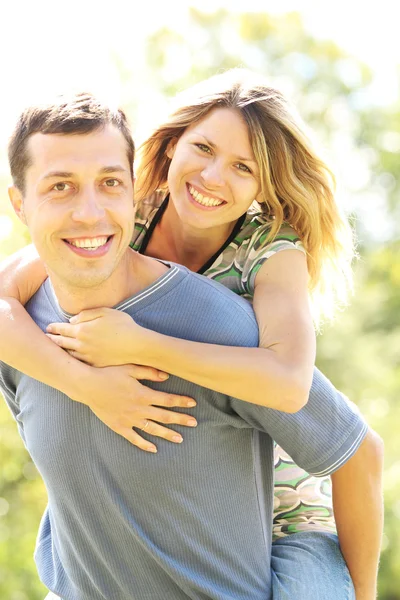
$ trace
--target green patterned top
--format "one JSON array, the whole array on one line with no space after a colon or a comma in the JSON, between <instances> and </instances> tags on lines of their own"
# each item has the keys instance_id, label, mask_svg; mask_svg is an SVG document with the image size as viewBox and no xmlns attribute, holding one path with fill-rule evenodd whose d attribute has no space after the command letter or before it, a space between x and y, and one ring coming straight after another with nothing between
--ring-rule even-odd
<instances>
[{"instance_id":1,"label":"green patterned top","mask_svg":"<svg viewBox=\"0 0 400 600\"><path fill-rule=\"evenodd\" d=\"M278 251L290 249L306 252L297 234L288 224L284 224L272 242L265 243L271 225L255 205L238 222L226 243L199 271L206 276L216 280L236 293L252 301L256 274L267 259ZM302 531L325 531L337 533L333 515L331 485L330 477L318 478L313 477L298 467L280 446L275 445L275 474L273 539ZM137 209L134 232L131 244L132 248L144 254L155 226L159 222L169 200L161 193L156 193L141 202Z\"/></svg>"}]
</instances>

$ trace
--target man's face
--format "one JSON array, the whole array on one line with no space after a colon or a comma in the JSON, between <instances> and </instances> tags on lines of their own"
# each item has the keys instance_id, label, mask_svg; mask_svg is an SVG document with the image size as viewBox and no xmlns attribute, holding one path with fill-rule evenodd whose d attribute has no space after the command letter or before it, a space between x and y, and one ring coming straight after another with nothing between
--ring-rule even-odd
<instances>
[{"instance_id":1,"label":"man's face","mask_svg":"<svg viewBox=\"0 0 400 600\"><path fill-rule=\"evenodd\" d=\"M134 221L133 186L125 139L120 131L111 124L104 128L85 135L35 134L27 142L32 165L26 170L26 186L23 198L17 189L11 190L10 194L14 207L28 226L32 240L51 275L68 287L91 288L100 285L114 273L122 257L126 253L132 234ZM18 197L21 205L18 211Z\"/></svg>"}]
</instances>

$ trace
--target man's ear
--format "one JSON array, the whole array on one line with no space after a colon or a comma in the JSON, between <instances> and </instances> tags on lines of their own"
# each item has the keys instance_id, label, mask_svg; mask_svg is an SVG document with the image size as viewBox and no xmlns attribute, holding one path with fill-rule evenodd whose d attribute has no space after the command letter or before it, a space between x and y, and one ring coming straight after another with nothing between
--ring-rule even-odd
<instances>
[{"instance_id":1,"label":"man's ear","mask_svg":"<svg viewBox=\"0 0 400 600\"><path fill-rule=\"evenodd\" d=\"M26 219L24 211L23 198L21 191L17 187L13 186L9 186L8 191L9 198L16 214L23 224L27 225Z\"/></svg>"},{"instance_id":2,"label":"man's ear","mask_svg":"<svg viewBox=\"0 0 400 600\"><path fill-rule=\"evenodd\" d=\"M133 203L133 208L134 206L135 216L136 214L137 202L135 196L135 191L136 177L137 176L133 175L132 180L133 197L132 195Z\"/></svg>"},{"instance_id":3,"label":"man's ear","mask_svg":"<svg viewBox=\"0 0 400 600\"><path fill-rule=\"evenodd\" d=\"M172 138L168 144L166 152L167 157L171 159L173 158L178 140L177 138Z\"/></svg>"}]
</instances>

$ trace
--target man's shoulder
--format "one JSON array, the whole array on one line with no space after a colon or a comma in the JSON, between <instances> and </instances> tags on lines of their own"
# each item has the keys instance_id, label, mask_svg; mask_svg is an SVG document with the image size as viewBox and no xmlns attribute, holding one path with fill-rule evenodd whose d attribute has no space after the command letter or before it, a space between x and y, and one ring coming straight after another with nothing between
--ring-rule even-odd
<instances>
[{"instance_id":1,"label":"man's shoulder","mask_svg":"<svg viewBox=\"0 0 400 600\"><path fill-rule=\"evenodd\" d=\"M250 303L221 284L202 275L195 273L180 265L175 265L183 276L181 290L177 289L176 299L180 314L189 321L192 312L194 313L191 319L192 325L201 332L212 331L212 339L205 339L200 340L229 345L247 345L252 346L258 343L259 330L253 309Z\"/></svg>"},{"instance_id":2,"label":"man's shoulder","mask_svg":"<svg viewBox=\"0 0 400 600\"><path fill-rule=\"evenodd\" d=\"M147 327L169 335L211 343L219 343L227 345L247 345L252 346L258 344L258 326L252 307L249 302L241 298L220 284L204 276L192 272L187 268L177 264L163 261L170 269L143 291L120 304L117 308L126 311L138 322Z\"/></svg>"},{"instance_id":3,"label":"man's shoulder","mask_svg":"<svg viewBox=\"0 0 400 600\"><path fill-rule=\"evenodd\" d=\"M54 298L49 278L39 287L39 288L26 305L25 308L31 317L44 332L49 322L61 320L57 310L57 304Z\"/></svg>"},{"instance_id":4,"label":"man's shoulder","mask_svg":"<svg viewBox=\"0 0 400 600\"><path fill-rule=\"evenodd\" d=\"M180 265L174 265L184 273L185 273L188 279L187 282L201 293L208 295L218 304L222 302L226 304L226 308L238 309L249 315L250 318L255 320L254 312L251 303L234 292L219 282L197 273L195 273Z\"/></svg>"}]
</instances>

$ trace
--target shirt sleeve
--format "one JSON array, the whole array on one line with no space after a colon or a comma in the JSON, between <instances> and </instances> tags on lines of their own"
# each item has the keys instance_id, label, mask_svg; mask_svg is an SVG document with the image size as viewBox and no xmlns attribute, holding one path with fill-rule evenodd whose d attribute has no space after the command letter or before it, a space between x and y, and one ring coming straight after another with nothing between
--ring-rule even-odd
<instances>
[{"instance_id":1,"label":"shirt sleeve","mask_svg":"<svg viewBox=\"0 0 400 600\"><path fill-rule=\"evenodd\" d=\"M265 223L264 225L260 225L252 236L250 240L246 254L243 270L242 279L242 284L247 293L253 298L254 292L254 284L256 276L263 263L274 254L283 250L298 250L305 253L305 249L298 235L290 225L284 223L275 238L272 242L265 242L270 232L270 223Z\"/></svg>"},{"instance_id":2,"label":"shirt sleeve","mask_svg":"<svg viewBox=\"0 0 400 600\"><path fill-rule=\"evenodd\" d=\"M332 384L319 370L315 368L313 382L308 402L298 413L290 414L232 399L232 406L237 413L254 428L267 432L292 458L296 464L309 473L319 477L331 474L345 464L358 449L368 430L368 426L356 406L337 390Z\"/></svg>"},{"instance_id":3,"label":"shirt sleeve","mask_svg":"<svg viewBox=\"0 0 400 600\"><path fill-rule=\"evenodd\" d=\"M10 411L17 423L19 431L25 445L25 439L23 425L20 416L20 408L17 394L15 376L15 370L11 367L4 363L0 362L0 395L2 394Z\"/></svg>"}]
</instances>

